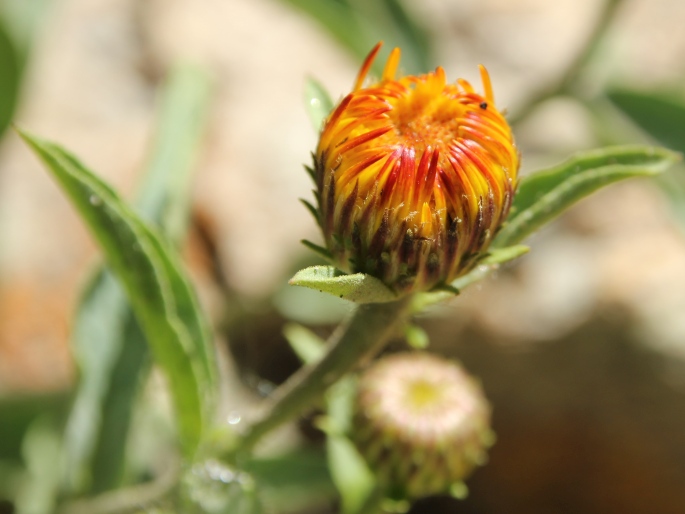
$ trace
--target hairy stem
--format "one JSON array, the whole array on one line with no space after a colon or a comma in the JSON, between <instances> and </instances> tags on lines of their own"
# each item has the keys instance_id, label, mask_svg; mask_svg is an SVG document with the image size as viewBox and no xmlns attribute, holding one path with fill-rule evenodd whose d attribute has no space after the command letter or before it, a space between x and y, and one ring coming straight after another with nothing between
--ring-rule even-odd
<instances>
[{"instance_id":1,"label":"hairy stem","mask_svg":"<svg viewBox=\"0 0 685 514\"><path fill-rule=\"evenodd\" d=\"M392 336L404 322L409 310L410 301L408 297L395 302L360 305L352 317L332 334L328 341L328 351L320 361L303 367L281 386L267 399L261 414L251 422L234 447L236 453L241 453L249 450L267 433L300 413L322 396L326 389L361 363L372 357L381 350Z\"/></svg>"}]
</instances>

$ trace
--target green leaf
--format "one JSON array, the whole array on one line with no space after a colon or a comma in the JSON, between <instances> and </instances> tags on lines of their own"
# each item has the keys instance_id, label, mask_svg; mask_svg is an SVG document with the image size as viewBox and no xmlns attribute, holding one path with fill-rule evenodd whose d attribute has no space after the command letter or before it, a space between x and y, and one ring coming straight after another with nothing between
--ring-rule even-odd
<instances>
[{"instance_id":1,"label":"green leaf","mask_svg":"<svg viewBox=\"0 0 685 514\"><path fill-rule=\"evenodd\" d=\"M479 264L490 265L501 264L515 259L529 252L530 248L524 245L515 245L502 248L494 248L488 251L484 258L479 260Z\"/></svg>"},{"instance_id":2,"label":"green leaf","mask_svg":"<svg viewBox=\"0 0 685 514\"><path fill-rule=\"evenodd\" d=\"M52 0L3 0L0 4L0 137L11 122L18 103L22 78L32 41L40 26L40 23L44 17Z\"/></svg>"},{"instance_id":3,"label":"green leaf","mask_svg":"<svg viewBox=\"0 0 685 514\"><path fill-rule=\"evenodd\" d=\"M127 467L126 457L129 444L129 433L134 414L133 408L150 369L150 354L145 336L136 318L129 313L126 325L116 334L121 340L120 351L112 369L108 372L107 379L109 388L100 405L101 415L98 435L92 458L92 481L88 490L92 493L104 492L122 485Z\"/></svg>"},{"instance_id":4,"label":"green leaf","mask_svg":"<svg viewBox=\"0 0 685 514\"><path fill-rule=\"evenodd\" d=\"M335 325L341 322L350 312L350 303L336 296L319 294L318 290L301 287L293 287L285 282L282 287L273 294L272 301L273 307L282 317L301 324L310 325Z\"/></svg>"},{"instance_id":5,"label":"green leaf","mask_svg":"<svg viewBox=\"0 0 685 514\"><path fill-rule=\"evenodd\" d=\"M402 62L401 69L408 74L414 74L425 73L432 70L435 66L431 57L430 45L431 37L430 33L414 20L418 19L406 11L401 0L347 0L353 7L360 21L361 28L368 37L370 43L367 53L376 41L381 40L385 41L390 48L400 47L402 51ZM382 69L382 60L378 60L380 65L375 69Z\"/></svg>"},{"instance_id":6,"label":"green leaf","mask_svg":"<svg viewBox=\"0 0 685 514\"><path fill-rule=\"evenodd\" d=\"M413 324L409 324L405 329L405 337L408 344L411 348L418 350L425 350L429 346L430 340L429 336L424 329L418 326Z\"/></svg>"},{"instance_id":7,"label":"green leaf","mask_svg":"<svg viewBox=\"0 0 685 514\"><path fill-rule=\"evenodd\" d=\"M19 492L22 485L27 479L27 472L24 466L14 461L5 461L0 458L0 505L5 505L9 503L13 506L16 502L17 493Z\"/></svg>"},{"instance_id":8,"label":"green leaf","mask_svg":"<svg viewBox=\"0 0 685 514\"><path fill-rule=\"evenodd\" d=\"M406 11L400 1L396 0L280 0L285 4L295 8L308 15L328 31L333 38L350 52L358 60L362 60L379 40L385 41L389 48L397 46L402 48L403 52L402 68L409 73L425 73L433 67L429 46L430 36L428 32L413 20L417 19ZM373 69L382 70L383 60L378 58Z\"/></svg>"},{"instance_id":9,"label":"green leaf","mask_svg":"<svg viewBox=\"0 0 685 514\"><path fill-rule=\"evenodd\" d=\"M340 43L358 57L363 57L364 52L368 52L375 42L369 45L364 36L358 19L354 12L347 3L335 0L282 0L283 3L300 10L312 18L321 25Z\"/></svg>"},{"instance_id":10,"label":"green leaf","mask_svg":"<svg viewBox=\"0 0 685 514\"><path fill-rule=\"evenodd\" d=\"M328 416L328 420L326 446L330 471L333 481L341 496L342 514L353 514L359 510L375 487L375 477L352 442L345 434L349 431L352 420L354 398L356 391L356 383L353 377L347 377L331 387L326 395Z\"/></svg>"},{"instance_id":11,"label":"green leaf","mask_svg":"<svg viewBox=\"0 0 685 514\"><path fill-rule=\"evenodd\" d=\"M26 476L17 493L16 501L18 514L53 513L59 489L59 466L61 455L61 449L58 425L50 415L35 420L29 429L22 443L22 453L27 471Z\"/></svg>"},{"instance_id":12,"label":"green leaf","mask_svg":"<svg viewBox=\"0 0 685 514\"><path fill-rule=\"evenodd\" d=\"M310 202L305 199L300 199L301 202L310 213L313 217L317 224L318 225L320 225L319 219L319 215L317 209ZM309 173L310 168L307 167L306 169ZM314 181L315 179L312 173L312 177Z\"/></svg>"},{"instance_id":13,"label":"green leaf","mask_svg":"<svg viewBox=\"0 0 685 514\"><path fill-rule=\"evenodd\" d=\"M72 339L72 350L79 366L81 375L73 405L65 430L65 457L64 468L67 484L73 492L86 490L96 494L118 484L123 471L123 459L132 407L148 354L146 341L130 311L123 289L111 274L100 268L88 284L81 298L74 324Z\"/></svg>"},{"instance_id":14,"label":"green leaf","mask_svg":"<svg viewBox=\"0 0 685 514\"><path fill-rule=\"evenodd\" d=\"M673 150L685 153L685 101L682 97L666 96L622 90L608 91L607 96L611 103L626 116L650 138ZM658 177L657 183L670 201L677 217L680 221L681 225L685 225L685 168L681 165L675 169Z\"/></svg>"},{"instance_id":15,"label":"green leaf","mask_svg":"<svg viewBox=\"0 0 685 514\"><path fill-rule=\"evenodd\" d=\"M161 226L171 240L178 243L185 237L190 209L191 191L190 184L197 155L206 128L210 94L210 81L204 70L190 63L180 63L173 68L168 80L164 86L150 159L146 167L146 178L136 203L136 209L144 219Z\"/></svg>"},{"instance_id":16,"label":"green leaf","mask_svg":"<svg viewBox=\"0 0 685 514\"><path fill-rule=\"evenodd\" d=\"M70 199L100 245L113 272L122 283L132 307L149 343L155 361L165 373L172 396L181 443L186 455L192 455L198 445L205 423L212 412L216 381L211 341L200 314L193 292L172 249L154 230L141 221L111 188L85 168L72 156L57 146L21 131L21 136L41 159Z\"/></svg>"},{"instance_id":17,"label":"green leaf","mask_svg":"<svg viewBox=\"0 0 685 514\"><path fill-rule=\"evenodd\" d=\"M4 25L17 50L20 70L24 69L34 40L36 39L36 35L40 33L44 20L49 16L54 0L3 0L0 4L0 17L4 21Z\"/></svg>"},{"instance_id":18,"label":"green leaf","mask_svg":"<svg viewBox=\"0 0 685 514\"><path fill-rule=\"evenodd\" d=\"M679 155L662 148L641 146L608 147L606 148L582 153L555 167L526 176L521 181L508 219L493 243L492 248L502 247L517 244L543 225L560 214L580 199L605 186L621 180L634 177L655 175L666 170L680 159Z\"/></svg>"},{"instance_id":19,"label":"green leaf","mask_svg":"<svg viewBox=\"0 0 685 514\"><path fill-rule=\"evenodd\" d=\"M375 479L372 473L352 442L346 436L329 434L326 443L332 478L341 496L342 506L341 510L342 514L352 514L358 512L375 487Z\"/></svg>"},{"instance_id":20,"label":"green leaf","mask_svg":"<svg viewBox=\"0 0 685 514\"><path fill-rule=\"evenodd\" d=\"M336 491L329 472L325 453L319 449L314 450L305 448L301 448L296 451L274 457L264 458L257 457L245 463L244 469L253 476L255 481L258 485L260 497L265 506L267 511L295 513L313 510L312 506L329 504Z\"/></svg>"},{"instance_id":21,"label":"green leaf","mask_svg":"<svg viewBox=\"0 0 685 514\"><path fill-rule=\"evenodd\" d=\"M314 129L319 132L322 129L324 121L333 109L334 105L332 100L329 94L322 84L315 79L310 77L306 80L305 87L305 104L308 115ZM314 209L314 214L316 218L316 212Z\"/></svg>"},{"instance_id":22,"label":"green leaf","mask_svg":"<svg viewBox=\"0 0 685 514\"><path fill-rule=\"evenodd\" d=\"M0 461L13 461L18 462L21 458L21 442L32 423L38 418L44 415L61 416L68 409L70 397L66 394L61 392L47 395L14 395L10 397L0 398L0 434Z\"/></svg>"},{"instance_id":23,"label":"green leaf","mask_svg":"<svg viewBox=\"0 0 685 514\"><path fill-rule=\"evenodd\" d=\"M300 241L303 245L315 253L320 257L328 261L332 261L332 256L330 252L325 248L316 244L304 239Z\"/></svg>"},{"instance_id":24,"label":"green leaf","mask_svg":"<svg viewBox=\"0 0 685 514\"><path fill-rule=\"evenodd\" d=\"M149 357L146 339L131 309L121 286L105 268L99 268L83 293L77 312L72 340L73 351L82 375L65 433L65 470L67 483L72 491L101 492L120 485L124 470L125 452L133 406L139 387L147 375ZM180 64L173 69L164 87L156 134L144 182L136 204L137 210L147 219L161 226L166 234L174 241L180 241L185 234L189 200L189 184L195 154L204 129L208 100L208 78L192 65Z\"/></svg>"},{"instance_id":25,"label":"green leaf","mask_svg":"<svg viewBox=\"0 0 685 514\"><path fill-rule=\"evenodd\" d=\"M312 266L299 271L290 279L289 284L306 287L330 294L334 296L358 303L383 303L397 300L396 294L377 278L362 273L352 274L345 274L331 266Z\"/></svg>"},{"instance_id":26,"label":"green leaf","mask_svg":"<svg viewBox=\"0 0 685 514\"><path fill-rule=\"evenodd\" d=\"M0 21L0 136L2 135L12 120L18 97L20 78L20 65L18 52L10 36L5 28L5 24Z\"/></svg>"},{"instance_id":27,"label":"green leaf","mask_svg":"<svg viewBox=\"0 0 685 514\"><path fill-rule=\"evenodd\" d=\"M685 152L685 102L679 99L623 90L614 90L607 93L608 99L636 124L661 144L676 151Z\"/></svg>"},{"instance_id":28,"label":"green leaf","mask_svg":"<svg viewBox=\"0 0 685 514\"><path fill-rule=\"evenodd\" d=\"M454 291L439 291L416 294L412 300L412 312L418 313L431 306L437 304L455 297ZM468 273L454 280L450 285L453 290L460 291L468 286L485 278L491 271L497 268L498 264L488 265L480 264Z\"/></svg>"},{"instance_id":29,"label":"green leaf","mask_svg":"<svg viewBox=\"0 0 685 514\"><path fill-rule=\"evenodd\" d=\"M284 336L295 353L304 364L310 364L322 358L325 353L325 342L313 332L303 326L296 323L287 323L283 329Z\"/></svg>"}]
</instances>

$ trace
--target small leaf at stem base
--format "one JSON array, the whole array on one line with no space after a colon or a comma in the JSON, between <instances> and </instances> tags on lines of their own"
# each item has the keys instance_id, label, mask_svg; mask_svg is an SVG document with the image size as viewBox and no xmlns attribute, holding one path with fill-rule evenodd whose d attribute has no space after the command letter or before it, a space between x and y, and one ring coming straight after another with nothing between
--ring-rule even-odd
<instances>
[{"instance_id":1,"label":"small leaf at stem base","mask_svg":"<svg viewBox=\"0 0 685 514\"><path fill-rule=\"evenodd\" d=\"M290 279L289 284L318 290L357 303L383 303L398 300L396 294L378 279L369 275L361 273L351 274L345 274L332 266L312 266L299 271Z\"/></svg>"}]
</instances>

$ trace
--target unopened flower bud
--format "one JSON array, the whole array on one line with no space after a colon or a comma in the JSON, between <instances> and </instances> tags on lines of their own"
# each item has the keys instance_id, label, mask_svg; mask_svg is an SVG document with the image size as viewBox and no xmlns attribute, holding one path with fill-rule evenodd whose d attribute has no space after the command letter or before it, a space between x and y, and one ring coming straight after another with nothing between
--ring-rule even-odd
<instances>
[{"instance_id":1,"label":"unopened flower bud","mask_svg":"<svg viewBox=\"0 0 685 514\"><path fill-rule=\"evenodd\" d=\"M411 499L463 489L463 481L475 466L485 463L486 450L495 439L490 427L490 408L479 385L458 364L427 353L416 352L391 355L381 359L363 374L359 382L351 437L386 491L393 497Z\"/></svg>"},{"instance_id":2,"label":"unopened flower bud","mask_svg":"<svg viewBox=\"0 0 685 514\"><path fill-rule=\"evenodd\" d=\"M397 47L390 55L380 80L364 88L363 83L381 44L372 50L362 67L353 90L344 98L325 121L315 155L314 170L319 219L326 245L338 267L347 272L363 272L379 278L399 294L414 291L425 291L453 280L471 269L479 256L487 247L509 211L515 189L519 160L510 127L495 106L490 80L486 68L480 68L484 94L479 94L465 79L448 84L442 67L424 75L395 78L400 56Z\"/></svg>"}]
</instances>

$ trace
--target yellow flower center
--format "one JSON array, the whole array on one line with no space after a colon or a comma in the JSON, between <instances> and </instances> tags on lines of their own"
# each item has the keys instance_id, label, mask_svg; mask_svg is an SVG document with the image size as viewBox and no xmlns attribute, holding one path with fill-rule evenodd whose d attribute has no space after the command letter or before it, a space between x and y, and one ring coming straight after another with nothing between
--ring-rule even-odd
<instances>
[{"instance_id":1,"label":"yellow flower center","mask_svg":"<svg viewBox=\"0 0 685 514\"><path fill-rule=\"evenodd\" d=\"M393 108L388 114L402 145L416 148L417 155L421 153L428 147L437 148L443 153L451 142L459 137L459 120L464 114L464 106L460 104L454 99L446 95L444 89L445 85L437 75L431 75L423 82L418 83L408 91L407 95L390 102Z\"/></svg>"},{"instance_id":2,"label":"yellow flower center","mask_svg":"<svg viewBox=\"0 0 685 514\"><path fill-rule=\"evenodd\" d=\"M407 405L417 411L434 408L436 405L440 405L442 395L440 390L435 383L425 380L420 379L407 384L406 397Z\"/></svg>"}]
</instances>

